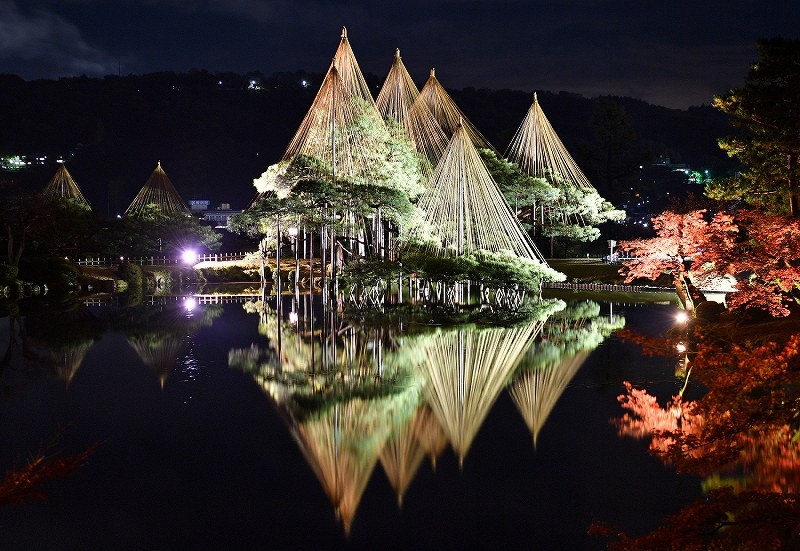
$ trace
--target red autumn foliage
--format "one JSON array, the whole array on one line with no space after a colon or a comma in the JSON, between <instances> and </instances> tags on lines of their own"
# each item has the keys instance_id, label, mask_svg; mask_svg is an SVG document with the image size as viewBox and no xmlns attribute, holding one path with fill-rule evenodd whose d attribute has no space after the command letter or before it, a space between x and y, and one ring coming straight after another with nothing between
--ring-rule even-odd
<instances>
[{"instance_id":1,"label":"red autumn foliage","mask_svg":"<svg viewBox=\"0 0 800 551\"><path fill-rule=\"evenodd\" d=\"M730 308L759 308L777 317L790 315L789 307L800 297L800 219L786 215L770 214L754 211L741 211L734 216L719 214L715 217L708 233L708 240L701 256L701 264L708 262L706 272L738 275L737 292L730 295L728 300Z\"/></svg>"},{"instance_id":2,"label":"red autumn foliage","mask_svg":"<svg viewBox=\"0 0 800 551\"><path fill-rule=\"evenodd\" d=\"M696 258L700 253L710 227L705 218L705 210L696 210L685 214L667 211L653 218L651 224L657 235L655 238L620 242L619 249L626 252L633 259L626 262L621 272L625 275L625 282L629 283L638 278L654 280L665 273L672 275L679 298L690 309L692 302L688 286L689 274L684 260Z\"/></svg>"},{"instance_id":3,"label":"red autumn foliage","mask_svg":"<svg viewBox=\"0 0 800 551\"><path fill-rule=\"evenodd\" d=\"M737 278L737 292L729 295L729 308L757 308L777 317L790 315L789 307L800 299L800 218L783 215L744 210L732 214L721 211L708 221L705 210L696 210L685 214L668 211L654 218L652 224L657 233L656 238L621 242L619 247L635 259L627 262L622 270L628 283L636 278L655 279L664 273L672 273L680 299L686 303L686 285L691 286L693 276L712 277L733 276ZM687 268L687 262L691 261L691 273Z\"/></svg>"},{"instance_id":4,"label":"red autumn foliage","mask_svg":"<svg viewBox=\"0 0 800 551\"><path fill-rule=\"evenodd\" d=\"M771 460L773 471L757 463L771 457L789 459L800 454L800 446L795 438L800 416L800 335L795 335L783 344L769 343L756 345L727 343L711 343L701 333L692 362L692 377L709 391L700 399L686 402L676 395L662 408L654 397L626 383L626 393L618 398L627 412L617 423L621 435L652 438L651 451L684 471L704 475L724 469L744 467L750 472L758 471L762 487L773 486L777 480L800 476L800 461ZM770 450L779 442L784 451L775 450L766 455L754 452ZM787 466L791 473L779 470ZM794 491L793 487L782 491Z\"/></svg>"}]
</instances>

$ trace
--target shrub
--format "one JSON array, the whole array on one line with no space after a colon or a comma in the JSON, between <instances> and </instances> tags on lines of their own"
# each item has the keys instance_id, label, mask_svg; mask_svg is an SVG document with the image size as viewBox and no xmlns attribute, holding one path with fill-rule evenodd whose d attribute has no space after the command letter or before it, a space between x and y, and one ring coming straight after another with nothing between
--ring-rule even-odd
<instances>
[{"instance_id":1,"label":"shrub","mask_svg":"<svg viewBox=\"0 0 800 551\"><path fill-rule=\"evenodd\" d=\"M195 269L195 273L198 281L212 283L239 282L256 282L261 280L257 270L246 270L240 266L229 266L227 267Z\"/></svg>"},{"instance_id":2,"label":"shrub","mask_svg":"<svg viewBox=\"0 0 800 551\"><path fill-rule=\"evenodd\" d=\"M120 278L127 282L129 288L138 287L136 288L141 288L144 281L143 270L139 265L128 262L120 264L117 270L117 273Z\"/></svg>"},{"instance_id":3,"label":"shrub","mask_svg":"<svg viewBox=\"0 0 800 551\"><path fill-rule=\"evenodd\" d=\"M406 272L415 273L419 276L439 281L454 282L470 280L496 288L517 287L538 292L542 281L563 281L566 277L559 272L540 262L518 257L507 251L494 252L482 250L455 257L437 257L419 249L412 249L403 256L403 267Z\"/></svg>"},{"instance_id":4,"label":"shrub","mask_svg":"<svg viewBox=\"0 0 800 551\"><path fill-rule=\"evenodd\" d=\"M14 266L8 264L0 263L0 284L4 284L6 285L14 282L17 278L19 271L18 267Z\"/></svg>"}]
</instances>

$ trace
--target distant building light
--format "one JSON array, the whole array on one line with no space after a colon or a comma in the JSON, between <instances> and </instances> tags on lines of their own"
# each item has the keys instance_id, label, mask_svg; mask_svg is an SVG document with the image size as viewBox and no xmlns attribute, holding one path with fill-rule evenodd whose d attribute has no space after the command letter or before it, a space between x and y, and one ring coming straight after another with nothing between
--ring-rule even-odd
<instances>
[{"instance_id":1,"label":"distant building light","mask_svg":"<svg viewBox=\"0 0 800 551\"><path fill-rule=\"evenodd\" d=\"M188 201L190 208L190 210L194 212L199 212L208 210L210 205L210 200L190 200Z\"/></svg>"}]
</instances>

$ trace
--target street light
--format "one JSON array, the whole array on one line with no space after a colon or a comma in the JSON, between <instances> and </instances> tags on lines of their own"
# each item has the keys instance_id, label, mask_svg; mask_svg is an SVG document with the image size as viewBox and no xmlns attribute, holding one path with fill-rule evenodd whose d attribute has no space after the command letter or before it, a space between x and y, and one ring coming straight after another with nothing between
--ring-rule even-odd
<instances>
[{"instance_id":1,"label":"street light","mask_svg":"<svg viewBox=\"0 0 800 551\"><path fill-rule=\"evenodd\" d=\"M191 249L187 249L182 252L181 258L184 264L190 265L194 265L198 261L198 256L197 252Z\"/></svg>"}]
</instances>

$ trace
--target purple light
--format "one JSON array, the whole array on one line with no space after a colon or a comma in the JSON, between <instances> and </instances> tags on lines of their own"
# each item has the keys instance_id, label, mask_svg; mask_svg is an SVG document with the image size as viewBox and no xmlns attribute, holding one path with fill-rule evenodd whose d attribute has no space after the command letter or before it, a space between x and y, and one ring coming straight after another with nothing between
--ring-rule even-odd
<instances>
[{"instance_id":1,"label":"purple light","mask_svg":"<svg viewBox=\"0 0 800 551\"><path fill-rule=\"evenodd\" d=\"M198 258L197 252L188 248L187 250L183 251L182 256L182 260L184 264L194 264L197 262Z\"/></svg>"}]
</instances>

